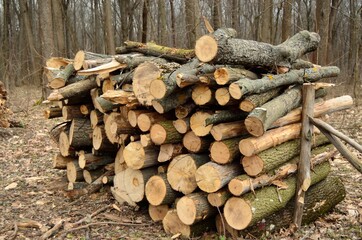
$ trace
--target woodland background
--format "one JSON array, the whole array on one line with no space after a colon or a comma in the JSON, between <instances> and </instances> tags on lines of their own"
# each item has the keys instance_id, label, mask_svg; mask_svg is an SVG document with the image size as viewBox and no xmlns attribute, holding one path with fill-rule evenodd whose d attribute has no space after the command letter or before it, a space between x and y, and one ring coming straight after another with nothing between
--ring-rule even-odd
<instances>
[{"instance_id":1,"label":"woodland background","mask_svg":"<svg viewBox=\"0 0 362 240\"><path fill-rule=\"evenodd\" d=\"M320 65L335 65L341 68L341 74L339 78L331 81L341 86L336 89L351 94L357 99L361 88L362 76L360 68L362 60L362 1L357 0L197 0L62 0L0 0L0 42L1 46L0 57L0 78L10 90L14 87L26 85L46 86L46 81L42 73L45 60L52 56L72 58L79 49L100 53L114 54L116 46L121 46L123 41L130 40L143 42L152 41L164 45L182 48L193 48L196 40L206 32L202 16L207 18L215 29L221 27L231 27L237 30L239 38L256 40L274 44L278 44L303 29L318 32L322 38L317 52L309 55L309 60Z\"/></svg>"}]
</instances>

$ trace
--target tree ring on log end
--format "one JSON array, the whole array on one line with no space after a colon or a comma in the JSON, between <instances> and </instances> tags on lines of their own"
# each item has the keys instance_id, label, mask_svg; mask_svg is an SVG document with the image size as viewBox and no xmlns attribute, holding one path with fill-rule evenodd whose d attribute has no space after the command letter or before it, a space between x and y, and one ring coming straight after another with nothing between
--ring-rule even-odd
<instances>
[{"instance_id":1,"label":"tree ring on log end","mask_svg":"<svg viewBox=\"0 0 362 240\"><path fill-rule=\"evenodd\" d=\"M158 124L154 124L151 128L150 130L150 134L152 142L153 142L157 145L160 145L164 143L167 137L167 133L164 127Z\"/></svg>"},{"instance_id":2,"label":"tree ring on log end","mask_svg":"<svg viewBox=\"0 0 362 240\"><path fill-rule=\"evenodd\" d=\"M214 192L220 189L221 182L221 178L218 173L218 172L213 166L203 165L196 170L195 176L197 184L200 189L205 192L210 193Z\"/></svg>"},{"instance_id":3,"label":"tree ring on log end","mask_svg":"<svg viewBox=\"0 0 362 240\"><path fill-rule=\"evenodd\" d=\"M254 145L250 139L242 139L239 143L239 150L243 155L249 157L256 153L255 152L256 150Z\"/></svg>"},{"instance_id":4,"label":"tree ring on log end","mask_svg":"<svg viewBox=\"0 0 362 240\"><path fill-rule=\"evenodd\" d=\"M190 121L190 126L195 135L200 136L205 136L209 134L213 126L212 124L205 126L205 121L209 116L210 118L211 114L207 112L203 112L199 111L201 112L197 112L191 116Z\"/></svg>"},{"instance_id":5,"label":"tree ring on log end","mask_svg":"<svg viewBox=\"0 0 362 240\"><path fill-rule=\"evenodd\" d=\"M255 117L247 117L245 120L245 126L248 132L252 135L257 137L261 136L265 133L264 128L263 122L259 119Z\"/></svg>"},{"instance_id":6,"label":"tree ring on log end","mask_svg":"<svg viewBox=\"0 0 362 240\"><path fill-rule=\"evenodd\" d=\"M128 167L125 171L125 175L124 179L127 179L125 183L126 190L130 197L132 201L137 202L141 202L144 197L144 188L145 184L143 179L143 175L141 171L140 170L136 170L129 168Z\"/></svg>"},{"instance_id":7,"label":"tree ring on log end","mask_svg":"<svg viewBox=\"0 0 362 240\"><path fill-rule=\"evenodd\" d=\"M238 84L234 83L233 83L229 85L229 92L231 96L235 99L241 99L242 95L243 95L241 90Z\"/></svg>"},{"instance_id":8,"label":"tree ring on log end","mask_svg":"<svg viewBox=\"0 0 362 240\"><path fill-rule=\"evenodd\" d=\"M211 36L206 36L203 36L196 41L195 49L195 53L198 59L203 62L208 62L212 60L216 57L218 49L217 41Z\"/></svg>"},{"instance_id":9,"label":"tree ring on log end","mask_svg":"<svg viewBox=\"0 0 362 240\"><path fill-rule=\"evenodd\" d=\"M213 143L210 148L210 153L211 159L220 164L225 164L231 161L233 159L230 159L230 153L229 148L224 144L226 143L216 141L216 142Z\"/></svg>"},{"instance_id":10,"label":"tree ring on log end","mask_svg":"<svg viewBox=\"0 0 362 240\"><path fill-rule=\"evenodd\" d=\"M242 164L245 172L250 176L256 176L260 173L261 173L264 167L264 163L262 159L256 155L254 155L250 157L244 157L242 160Z\"/></svg>"},{"instance_id":11,"label":"tree ring on log end","mask_svg":"<svg viewBox=\"0 0 362 240\"><path fill-rule=\"evenodd\" d=\"M228 83L229 79L229 75L228 71L224 68L220 68L216 70L215 69L214 75L216 82L220 85L224 85Z\"/></svg>"},{"instance_id":12,"label":"tree ring on log end","mask_svg":"<svg viewBox=\"0 0 362 240\"><path fill-rule=\"evenodd\" d=\"M157 80L153 80L150 84L150 92L154 98L159 99L163 99L161 98L165 97L167 90L166 86L163 80L159 79L155 79Z\"/></svg>"},{"instance_id":13,"label":"tree ring on log end","mask_svg":"<svg viewBox=\"0 0 362 240\"><path fill-rule=\"evenodd\" d=\"M235 197L231 197L226 203L224 209L224 213L225 219L230 226L235 229L240 230L244 229L248 226L252 219L252 211L250 206L244 199Z\"/></svg>"}]
</instances>

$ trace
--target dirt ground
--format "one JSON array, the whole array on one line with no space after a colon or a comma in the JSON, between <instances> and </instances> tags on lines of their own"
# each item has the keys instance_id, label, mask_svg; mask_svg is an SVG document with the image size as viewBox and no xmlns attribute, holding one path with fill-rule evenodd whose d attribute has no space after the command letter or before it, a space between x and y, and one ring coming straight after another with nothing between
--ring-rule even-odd
<instances>
[{"instance_id":1,"label":"dirt ground","mask_svg":"<svg viewBox=\"0 0 362 240\"><path fill-rule=\"evenodd\" d=\"M42 113L47 106L35 104L40 95L39 91L28 88L20 88L10 93L10 107L14 113L13 117L21 123L22 127L6 129L0 129L0 164L1 168L0 189L0 206L1 210L0 223L0 239L39 239L42 234L51 228L60 220L64 220L67 224L83 220L80 224L71 226L74 231L67 231L62 227L53 238L58 239L168 239L172 237L165 234L160 223L153 223L148 216L146 206L136 209L126 206L120 206L113 198L108 189L104 188L101 192L72 201L65 198L62 190L66 183L64 171L51 169L53 156L58 152L57 147L49 137L48 132L61 119L45 120ZM303 227L296 235L289 236L285 231L264 236L263 239L362 239L362 175L352 168L348 162L338 155L333 162L333 174L340 176L345 186L347 193L345 200L338 204L332 212L313 223ZM361 143L362 139L362 107L355 107L352 109L331 115L329 120L335 127ZM204 239L226 239L212 232L200 237ZM117 225L114 220L110 220L110 216L118 216ZM91 214L98 210L100 213L91 218ZM20 227L26 222L30 227ZM362 159L362 155L358 153L358 157ZM112 221L114 224L105 224Z\"/></svg>"}]
</instances>

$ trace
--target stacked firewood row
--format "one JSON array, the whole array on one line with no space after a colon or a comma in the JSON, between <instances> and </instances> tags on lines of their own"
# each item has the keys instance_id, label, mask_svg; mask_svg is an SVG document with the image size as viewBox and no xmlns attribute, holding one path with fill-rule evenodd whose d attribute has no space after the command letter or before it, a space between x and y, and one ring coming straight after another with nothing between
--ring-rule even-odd
<instances>
[{"instance_id":1,"label":"stacked firewood row","mask_svg":"<svg viewBox=\"0 0 362 240\"><path fill-rule=\"evenodd\" d=\"M318 34L302 31L278 46L235 38L235 31L231 29L220 29L199 39L194 50L175 49L148 43L126 42L124 46L117 49L118 55L110 56L81 51L76 54L74 60L51 58L47 64L49 87L55 89L47 99L55 103L45 114L47 118L62 117L66 121L54 127L51 134L59 145L60 153L54 158L53 167L67 170L69 185L66 195L72 199L97 191L105 184L110 184L114 198L119 202L134 205L149 202L149 215L155 221L162 221L166 232L190 237L206 231L210 227L215 225L222 234L227 230L234 236L241 234L244 229L252 230L261 223L266 231L271 225L282 227L291 223L292 199L296 190L296 180L295 176L300 148L302 84L312 82L316 90L314 118L353 106L352 98L348 96L325 100L327 84L316 82L322 79L339 76L339 69L333 66L325 67L317 66L300 58L317 48L319 41ZM309 137L313 138L311 188L306 194L304 222L312 221L343 199L344 189L338 178L327 177L330 170L329 159L336 153L326 137L316 131Z\"/></svg>"}]
</instances>

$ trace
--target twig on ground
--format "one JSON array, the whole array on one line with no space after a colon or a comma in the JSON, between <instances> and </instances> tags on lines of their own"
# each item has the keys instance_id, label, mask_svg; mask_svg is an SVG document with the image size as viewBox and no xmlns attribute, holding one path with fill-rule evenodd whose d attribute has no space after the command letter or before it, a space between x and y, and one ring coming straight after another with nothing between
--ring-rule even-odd
<instances>
[{"instance_id":1,"label":"twig on ground","mask_svg":"<svg viewBox=\"0 0 362 240\"><path fill-rule=\"evenodd\" d=\"M62 226L64 222L65 221L61 219L59 222L54 225L55 226L43 234L40 238L42 240L44 240L50 237L56 233Z\"/></svg>"},{"instance_id":2,"label":"twig on ground","mask_svg":"<svg viewBox=\"0 0 362 240\"><path fill-rule=\"evenodd\" d=\"M9 237L9 240L14 240L16 238L18 231L18 226L16 222L14 224L14 231L12 235L14 236Z\"/></svg>"}]
</instances>

